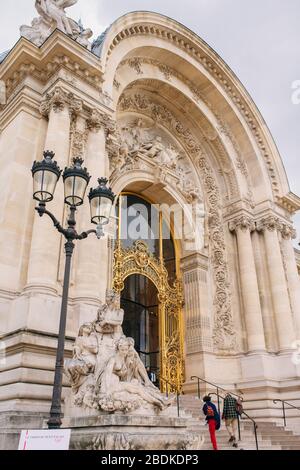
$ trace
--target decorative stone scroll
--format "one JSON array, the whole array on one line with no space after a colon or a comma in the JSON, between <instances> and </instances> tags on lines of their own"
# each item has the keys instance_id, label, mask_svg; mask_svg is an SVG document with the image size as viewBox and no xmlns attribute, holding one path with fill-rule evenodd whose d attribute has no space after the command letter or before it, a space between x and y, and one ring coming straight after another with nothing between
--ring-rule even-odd
<instances>
[{"instance_id":1,"label":"decorative stone scroll","mask_svg":"<svg viewBox=\"0 0 300 470\"><path fill-rule=\"evenodd\" d=\"M214 342L216 349L228 352L234 350L237 346L237 342L232 313L231 300L231 295L225 243L221 204L221 198L219 188L209 162L203 153L199 143L190 130L183 125L165 106L157 103L153 100L144 95L138 93L133 95L124 95L120 98L119 107L121 111L136 111L150 117L157 123L165 127L180 141L195 164L199 171L207 203L210 238L210 248L216 289L214 297L215 313Z\"/></svg>"}]
</instances>

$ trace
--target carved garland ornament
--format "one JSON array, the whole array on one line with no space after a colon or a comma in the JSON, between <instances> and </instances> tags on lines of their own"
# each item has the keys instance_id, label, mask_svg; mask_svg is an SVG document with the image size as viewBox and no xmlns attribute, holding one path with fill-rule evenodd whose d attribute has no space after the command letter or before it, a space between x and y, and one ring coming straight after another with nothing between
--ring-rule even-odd
<instances>
[{"instance_id":1,"label":"carved garland ornament","mask_svg":"<svg viewBox=\"0 0 300 470\"><path fill-rule=\"evenodd\" d=\"M119 109L122 111L138 111L150 116L157 122L162 124L178 138L184 145L188 153L193 156L201 175L204 186L207 202L211 243L212 262L216 287L214 300L214 304L216 309L214 333L214 343L217 348L221 350L232 350L236 348L237 343L232 314L231 301L231 295L229 287L229 280L228 267L226 257L226 250L219 189L212 170L205 156L202 152L199 144L189 129L185 128L165 106L155 103L144 96L136 93L134 96L122 96L119 103Z\"/></svg>"}]
</instances>

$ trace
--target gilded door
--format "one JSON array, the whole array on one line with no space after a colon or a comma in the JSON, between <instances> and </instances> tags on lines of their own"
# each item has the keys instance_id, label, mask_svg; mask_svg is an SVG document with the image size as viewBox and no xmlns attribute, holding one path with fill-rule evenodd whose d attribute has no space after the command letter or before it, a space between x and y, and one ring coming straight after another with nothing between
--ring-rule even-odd
<instances>
[{"instance_id":1,"label":"gilded door","mask_svg":"<svg viewBox=\"0 0 300 470\"><path fill-rule=\"evenodd\" d=\"M159 320L160 330L159 334L160 346L160 377L168 382L161 380L162 389L166 389L166 383L169 382L176 389L181 390L184 380L183 326L182 313L183 299L182 282L177 279L172 286L169 285L168 278L168 273L162 261L157 260L151 252L150 254L147 244L143 241L136 241L131 248L124 249L119 241L114 253L113 283L113 287L115 291L121 294L124 288L124 282L126 278L134 274L139 274L148 277L156 287L158 292L159 308Z\"/></svg>"}]
</instances>

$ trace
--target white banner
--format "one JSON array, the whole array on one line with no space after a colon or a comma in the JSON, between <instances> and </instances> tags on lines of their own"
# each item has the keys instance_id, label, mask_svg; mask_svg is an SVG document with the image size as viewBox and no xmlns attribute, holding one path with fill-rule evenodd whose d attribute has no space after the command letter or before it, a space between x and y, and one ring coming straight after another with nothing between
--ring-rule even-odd
<instances>
[{"instance_id":1,"label":"white banner","mask_svg":"<svg viewBox=\"0 0 300 470\"><path fill-rule=\"evenodd\" d=\"M59 450L57 451L69 450L71 431L70 429L58 429L56 430L30 430L22 431L20 439L19 446L18 450L26 451L51 450Z\"/></svg>"}]
</instances>

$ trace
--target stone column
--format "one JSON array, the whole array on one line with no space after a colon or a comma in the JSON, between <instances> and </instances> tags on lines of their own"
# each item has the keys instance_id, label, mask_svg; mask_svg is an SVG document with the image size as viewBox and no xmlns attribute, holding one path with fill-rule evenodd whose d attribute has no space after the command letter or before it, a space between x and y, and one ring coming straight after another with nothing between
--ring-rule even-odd
<instances>
[{"instance_id":1,"label":"stone column","mask_svg":"<svg viewBox=\"0 0 300 470\"><path fill-rule=\"evenodd\" d=\"M282 251L284 259L285 266L291 305L293 314L295 329L296 327L296 338L300 341L300 291L299 278L295 255L295 252L293 247L292 240L296 238L296 232L291 226L286 224L282 224L281 230L282 238Z\"/></svg>"},{"instance_id":2,"label":"stone column","mask_svg":"<svg viewBox=\"0 0 300 470\"><path fill-rule=\"evenodd\" d=\"M108 241L107 236L99 241L95 236L91 235L88 239L77 244L77 263L75 277L75 294L76 298L80 297L86 299L99 301L100 300L104 301L107 287L108 278ZM101 177L108 177L108 159L106 151L106 117L96 110L93 110L90 117L87 121L88 134L86 148L86 156L85 163L91 176L91 186L95 188L98 184L97 180ZM80 230L86 230L94 227L91 225L90 208L87 200L80 210L80 219L79 224Z\"/></svg>"},{"instance_id":3,"label":"stone column","mask_svg":"<svg viewBox=\"0 0 300 470\"><path fill-rule=\"evenodd\" d=\"M213 330L213 318L210 317L209 313L211 310L208 304L208 282L207 278L208 272L208 260L206 256L200 253L196 253L187 256L182 259L181 265L183 274L184 294L185 301L184 310L186 338L186 350L187 354L191 354L213 350L212 334Z\"/></svg>"},{"instance_id":4,"label":"stone column","mask_svg":"<svg viewBox=\"0 0 300 470\"><path fill-rule=\"evenodd\" d=\"M295 340L295 335L287 286L283 263L278 235L281 225L278 218L273 216L265 217L257 223L257 230L264 233L266 255L272 295L273 306L277 331L279 346L281 351L291 349L293 341Z\"/></svg>"},{"instance_id":5,"label":"stone column","mask_svg":"<svg viewBox=\"0 0 300 470\"><path fill-rule=\"evenodd\" d=\"M247 334L248 348L249 352L265 350L265 341L263 324L261 308L259 294L257 276L254 259L251 237L251 231L255 230L255 225L251 218L244 215L229 223L229 230L236 233L238 251L239 267L245 318Z\"/></svg>"},{"instance_id":6,"label":"stone column","mask_svg":"<svg viewBox=\"0 0 300 470\"><path fill-rule=\"evenodd\" d=\"M57 291L57 281L60 246L60 236L47 216L41 218L36 215L34 219L34 223L31 243L27 283L27 288L38 287L47 288L55 292ZM73 94L65 92L62 88L58 87L51 93L47 94L45 100L42 102L40 110L43 115L49 118L48 126L45 143L45 149L55 151L55 158L62 169L69 164L70 115L74 112L79 112L82 106L82 102L74 98ZM64 207L64 192L61 180L57 187L53 202L47 205L48 209L53 212L57 219L62 222Z\"/></svg>"}]
</instances>

